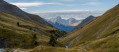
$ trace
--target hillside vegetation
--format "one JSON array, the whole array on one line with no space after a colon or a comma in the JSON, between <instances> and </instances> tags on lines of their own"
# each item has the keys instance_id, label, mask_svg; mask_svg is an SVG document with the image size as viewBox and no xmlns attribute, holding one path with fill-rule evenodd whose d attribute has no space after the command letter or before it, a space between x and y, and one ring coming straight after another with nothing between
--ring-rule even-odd
<instances>
[{"instance_id":1,"label":"hillside vegetation","mask_svg":"<svg viewBox=\"0 0 119 52\"><path fill-rule=\"evenodd\" d=\"M10 48L15 47L30 48L34 47L36 43L37 46L37 44L41 44L48 45L49 37L51 35L55 34L55 32L59 33L60 34L61 32L61 36L62 35L66 34L62 31L56 29L51 26L52 27L48 26L42 24L42 27L40 23L36 23L32 22L22 19L19 17L8 13L2 12L0 12L0 39L2 42L2 39L6 40L5 42L2 43L4 43L7 41L8 42L10 42L5 44L7 44L10 46L0 46L1 47L12 47ZM49 32L51 31L54 31L54 33ZM19 26L18 24L19 22Z\"/></svg>"},{"instance_id":2,"label":"hillside vegetation","mask_svg":"<svg viewBox=\"0 0 119 52\"><path fill-rule=\"evenodd\" d=\"M17 7L6 2L2 0L1 0L0 5L0 48L31 48L35 47L39 45L49 45L50 37L50 35L56 35L54 36L58 38L64 35L66 33L55 28L40 17L36 15L30 14L23 11Z\"/></svg>"},{"instance_id":3,"label":"hillside vegetation","mask_svg":"<svg viewBox=\"0 0 119 52\"><path fill-rule=\"evenodd\" d=\"M69 47L82 47L89 50L100 49L97 51L101 50L100 51L104 49L109 49L109 50L113 49L114 52L114 50L118 51L119 46L118 42L118 38L119 34L118 36L119 28L119 5L118 5L113 8L109 10L104 14L103 15L98 17L94 20L93 20L90 22L89 22L81 27L82 28L79 28L70 33L65 37L60 39L60 41L66 45L69 45Z\"/></svg>"},{"instance_id":4,"label":"hillside vegetation","mask_svg":"<svg viewBox=\"0 0 119 52\"><path fill-rule=\"evenodd\" d=\"M0 0L0 52L2 47L9 50L5 52L13 52L13 49L18 49L18 47L21 52L22 50L26 52L88 52L119 52L119 17L119 5L118 5L113 8L109 10L104 14L89 22L88 22L79 28L78 28L72 32L68 34L67 34L63 31L59 30L55 28L40 17L36 15L30 14L23 11L17 7L6 2L2 0ZM33 49L30 49L31 48Z\"/></svg>"}]
</instances>

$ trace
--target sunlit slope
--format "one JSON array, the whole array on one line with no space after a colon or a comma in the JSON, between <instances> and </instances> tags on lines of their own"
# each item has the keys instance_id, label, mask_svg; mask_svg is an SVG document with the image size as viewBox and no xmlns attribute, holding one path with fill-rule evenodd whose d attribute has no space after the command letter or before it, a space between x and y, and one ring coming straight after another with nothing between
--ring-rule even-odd
<instances>
[{"instance_id":1,"label":"sunlit slope","mask_svg":"<svg viewBox=\"0 0 119 52\"><path fill-rule=\"evenodd\" d=\"M73 46L75 46L85 43L96 40L110 36L115 33L118 32L119 26L119 5L117 5L117 6L109 10L104 14L103 15L98 17L94 20L82 26L82 27L75 30L67 35L67 37L61 39L62 42L65 41L64 44L67 44L72 47Z\"/></svg>"}]
</instances>

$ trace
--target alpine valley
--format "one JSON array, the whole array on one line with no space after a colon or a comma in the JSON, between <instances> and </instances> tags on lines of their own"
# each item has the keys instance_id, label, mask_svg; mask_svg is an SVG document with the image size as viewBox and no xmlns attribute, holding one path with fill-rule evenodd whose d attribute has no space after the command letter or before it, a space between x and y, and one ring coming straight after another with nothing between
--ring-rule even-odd
<instances>
[{"instance_id":1,"label":"alpine valley","mask_svg":"<svg viewBox=\"0 0 119 52\"><path fill-rule=\"evenodd\" d=\"M119 52L119 4L105 12L103 15L98 16L88 15L88 17L85 17L85 19L80 20L74 17L69 18L67 19L63 19L62 16L58 16L48 19L44 19L41 17L35 14L31 14L21 10L20 8L15 5L9 3L3 0L0 0L0 52ZM55 3L46 3L49 4L57 4ZM95 4L94 2L93 4ZM61 5L60 3L59 5Z\"/></svg>"}]
</instances>

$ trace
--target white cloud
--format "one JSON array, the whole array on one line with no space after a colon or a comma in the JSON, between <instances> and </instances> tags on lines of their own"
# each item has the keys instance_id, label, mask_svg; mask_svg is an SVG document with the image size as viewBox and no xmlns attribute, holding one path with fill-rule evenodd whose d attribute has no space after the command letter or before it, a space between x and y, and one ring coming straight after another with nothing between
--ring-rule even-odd
<instances>
[{"instance_id":1,"label":"white cloud","mask_svg":"<svg viewBox=\"0 0 119 52\"><path fill-rule=\"evenodd\" d=\"M19 9L25 10L28 8L21 8Z\"/></svg>"},{"instance_id":2,"label":"white cloud","mask_svg":"<svg viewBox=\"0 0 119 52\"><path fill-rule=\"evenodd\" d=\"M67 11L67 10L61 10L60 13L57 10L56 12L44 12L44 13L34 13L41 16L42 18L49 19L49 18L54 18L54 17L61 16L63 19L68 19L72 17L80 20L85 19L87 17L91 15L95 16L96 18L97 16L101 16L105 11L102 11L102 10L69 10L68 12L63 12L63 11ZM61 11L62 11L62 12ZM73 12L72 12L73 11Z\"/></svg>"},{"instance_id":3,"label":"white cloud","mask_svg":"<svg viewBox=\"0 0 119 52\"><path fill-rule=\"evenodd\" d=\"M21 7L26 7L39 6L44 5L48 5L51 4L49 5L54 4L61 5L61 3L46 3L38 2L34 2L32 3L11 3L11 4Z\"/></svg>"},{"instance_id":4,"label":"white cloud","mask_svg":"<svg viewBox=\"0 0 119 52\"><path fill-rule=\"evenodd\" d=\"M99 5L103 3L95 2L89 2L81 5Z\"/></svg>"},{"instance_id":5,"label":"white cloud","mask_svg":"<svg viewBox=\"0 0 119 52\"><path fill-rule=\"evenodd\" d=\"M61 10L57 11L52 11L42 12L45 13L57 13L68 12L74 12L85 11L90 11L88 10Z\"/></svg>"}]
</instances>

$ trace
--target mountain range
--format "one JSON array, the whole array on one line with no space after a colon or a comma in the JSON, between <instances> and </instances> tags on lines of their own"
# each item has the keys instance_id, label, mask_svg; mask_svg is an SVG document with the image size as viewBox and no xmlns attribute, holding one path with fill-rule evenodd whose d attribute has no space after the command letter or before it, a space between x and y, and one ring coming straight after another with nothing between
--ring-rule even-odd
<instances>
[{"instance_id":1,"label":"mountain range","mask_svg":"<svg viewBox=\"0 0 119 52\"><path fill-rule=\"evenodd\" d=\"M80 20L84 19L89 16L92 15L96 17L99 16L100 16L106 11L96 10L91 10L93 11L89 10L90 11L86 10L88 11L74 11L62 12L64 11L56 12L47 12L41 13L43 12L35 13L36 14L40 16L45 19L48 19L53 18L59 16L60 16L64 19L68 19L72 17L73 17L78 20Z\"/></svg>"},{"instance_id":2,"label":"mountain range","mask_svg":"<svg viewBox=\"0 0 119 52\"><path fill-rule=\"evenodd\" d=\"M66 20L67 19L63 19L59 16L55 18L51 18L46 21L49 21L53 23L57 23L56 22L65 26L70 26L75 23L80 21L81 20L77 20L74 18L70 18Z\"/></svg>"},{"instance_id":3,"label":"mountain range","mask_svg":"<svg viewBox=\"0 0 119 52\"><path fill-rule=\"evenodd\" d=\"M76 26L78 25L81 20L77 20L74 18L70 18L66 20L61 18L59 15L58 17L49 19L47 20L48 22L49 23L55 27L59 29L68 33L72 31L75 27Z\"/></svg>"},{"instance_id":4,"label":"mountain range","mask_svg":"<svg viewBox=\"0 0 119 52\"><path fill-rule=\"evenodd\" d=\"M81 20L76 20L75 18L71 18L67 19L68 20L63 19L59 16L55 18L52 18L47 20L48 22L49 23L55 27L59 29L68 33L69 33L74 30L82 26L90 21L94 20L95 17L91 15L85 19Z\"/></svg>"},{"instance_id":5,"label":"mountain range","mask_svg":"<svg viewBox=\"0 0 119 52\"><path fill-rule=\"evenodd\" d=\"M91 16L88 17L80 22L80 20L78 20L78 21L72 18L65 20L58 16L57 18L49 19L52 21L48 21L48 22L39 16L37 15L27 13L23 11L16 6L8 3L3 0L0 0L0 52L119 52L119 4L116 6L112 8L106 12L102 15L97 17ZM65 28L62 26L71 26L72 24L76 24L79 23L75 30L69 33L65 33L65 32L60 30L55 27L57 24L57 28L60 24L60 27ZM64 20L64 24L63 22ZM54 26L52 26L53 24ZM66 22L67 21L69 22Z\"/></svg>"}]
</instances>

